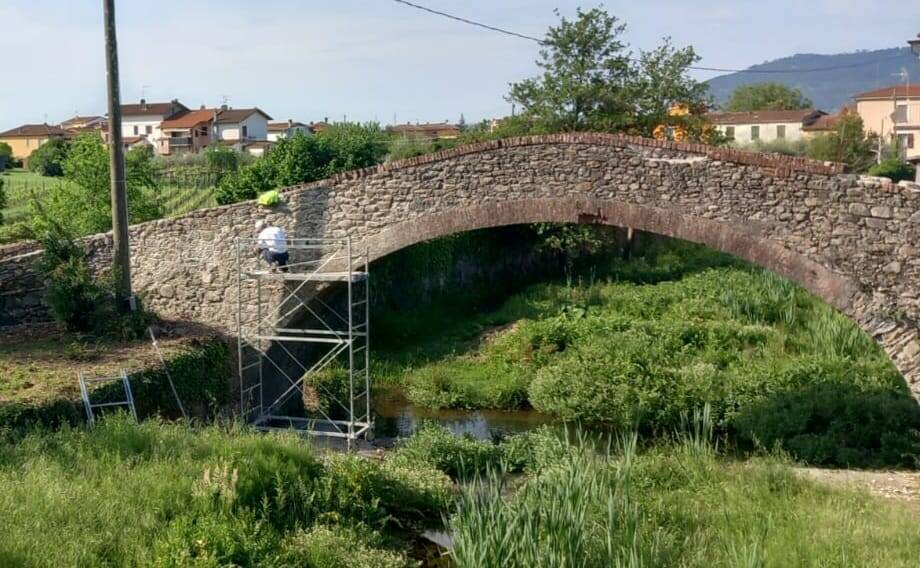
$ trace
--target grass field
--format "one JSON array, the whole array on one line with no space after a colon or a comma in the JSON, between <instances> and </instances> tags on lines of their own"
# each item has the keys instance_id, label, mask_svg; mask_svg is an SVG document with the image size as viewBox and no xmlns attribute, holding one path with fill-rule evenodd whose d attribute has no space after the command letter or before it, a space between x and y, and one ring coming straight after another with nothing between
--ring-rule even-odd
<instances>
[{"instance_id":1,"label":"grass field","mask_svg":"<svg viewBox=\"0 0 920 568\"><path fill-rule=\"evenodd\" d=\"M4 224L8 225L20 221L26 220L29 214L29 204L33 194L39 197L55 185L61 183L67 183L61 178L46 177L20 168L16 168L0 173L4 181L4 188L7 198L7 207L2 211Z\"/></svg>"}]
</instances>

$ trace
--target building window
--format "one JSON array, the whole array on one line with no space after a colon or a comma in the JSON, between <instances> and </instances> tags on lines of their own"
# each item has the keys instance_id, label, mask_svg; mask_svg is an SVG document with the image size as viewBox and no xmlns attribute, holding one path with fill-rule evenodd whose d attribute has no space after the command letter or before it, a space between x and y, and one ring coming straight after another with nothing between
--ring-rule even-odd
<instances>
[{"instance_id":1,"label":"building window","mask_svg":"<svg viewBox=\"0 0 920 568\"><path fill-rule=\"evenodd\" d=\"M139 133L139 128L136 124L133 128L133 133L136 137Z\"/></svg>"},{"instance_id":2,"label":"building window","mask_svg":"<svg viewBox=\"0 0 920 568\"><path fill-rule=\"evenodd\" d=\"M145 132L147 135L151 135L152 133L152 127L151 125L147 125L145 128Z\"/></svg>"},{"instance_id":3,"label":"building window","mask_svg":"<svg viewBox=\"0 0 920 568\"><path fill-rule=\"evenodd\" d=\"M758 126L751 126L751 139L754 140L759 140L760 138L760 127Z\"/></svg>"},{"instance_id":4,"label":"building window","mask_svg":"<svg viewBox=\"0 0 920 568\"><path fill-rule=\"evenodd\" d=\"M776 130L776 135L777 139L784 139L786 136L786 126L784 125L777 125Z\"/></svg>"},{"instance_id":5,"label":"building window","mask_svg":"<svg viewBox=\"0 0 920 568\"><path fill-rule=\"evenodd\" d=\"M247 126L248 125L243 125L242 128L242 138L246 138L248 137Z\"/></svg>"},{"instance_id":6,"label":"building window","mask_svg":"<svg viewBox=\"0 0 920 568\"><path fill-rule=\"evenodd\" d=\"M908 105L904 104L897 104L894 112L892 116L893 122L897 124L902 124L908 122Z\"/></svg>"},{"instance_id":7,"label":"building window","mask_svg":"<svg viewBox=\"0 0 920 568\"><path fill-rule=\"evenodd\" d=\"M914 149L914 134L898 134L898 144L899 148L906 149Z\"/></svg>"},{"instance_id":8,"label":"building window","mask_svg":"<svg viewBox=\"0 0 920 568\"><path fill-rule=\"evenodd\" d=\"M725 128L725 135L727 139L733 140L735 137L735 127L733 126L729 126Z\"/></svg>"}]
</instances>

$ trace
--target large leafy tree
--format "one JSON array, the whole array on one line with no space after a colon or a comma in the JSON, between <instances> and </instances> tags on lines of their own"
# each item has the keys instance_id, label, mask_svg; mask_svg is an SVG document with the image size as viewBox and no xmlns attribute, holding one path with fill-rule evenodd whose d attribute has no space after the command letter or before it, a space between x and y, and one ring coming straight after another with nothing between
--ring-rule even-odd
<instances>
[{"instance_id":1,"label":"large leafy tree","mask_svg":"<svg viewBox=\"0 0 920 568\"><path fill-rule=\"evenodd\" d=\"M533 125L533 130L546 132L559 131L597 130L606 131L621 129L631 124L633 111L627 88L632 70L627 47L621 38L626 27L617 19L598 7L584 12L579 7L575 21L562 17L559 25L550 27L539 53L537 64L544 72L539 76L512 84L507 100L522 107L522 118Z\"/></svg>"},{"instance_id":2,"label":"large leafy tree","mask_svg":"<svg viewBox=\"0 0 920 568\"><path fill-rule=\"evenodd\" d=\"M670 38L664 38L662 45L651 51L641 51L631 73L628 85L628 98L634 109L636 127L643 136L650 136L659 124L682 125L691 138L699 139L703 134L703 116L712 104L707 84L691 78L686 71L701 59L692 47L674 48ZM676 107L681 107L685 112L674 113Z\"/></svg>"},{"instance_id":3,"label":"large leafy tree","mask_svg":"<svg viewBox=\"0 0 920 568\"><path fill-rule=\"evenodd\" d=\"M814 104L800 90L778 83L770 83L738 86L724 107L727 112L743 112L767 110L800 110L812 108Z\"/></svg>"},{"instance_id":4,"label":"large leafy tree","mask_svg":"<svg viewBox=\"0 0 920 568\"><path fill-rule=\"evenodd\" d=\"M699 115L710 106L708 86L688 76L689 67L700 59L692 47L676 48L667 37L661 46L651 51L642 51L634 59L622 37L626 26L600 7L588 11L578 10L574 21L562 17L558 26L550 27L543 42L537 64L543 71L540 76L512 84L507 100L523 108L520 116L504 121L501 130L518 132L524 127L528 132L589 131L628 131L648 135L670 115L669 111L677 104L688 110L688 115Z\"/></svg>"}]
</instances>

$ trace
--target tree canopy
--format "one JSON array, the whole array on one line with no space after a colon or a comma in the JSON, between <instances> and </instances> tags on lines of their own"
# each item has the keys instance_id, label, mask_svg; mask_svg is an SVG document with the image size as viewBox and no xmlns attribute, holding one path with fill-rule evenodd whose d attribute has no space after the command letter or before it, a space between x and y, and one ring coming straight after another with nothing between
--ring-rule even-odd
<instances>
[{"instance_id":1,"label":"tree canopy","mask_svg":"<svg viewBox=\"0 0 920 568\"><path fill-rule=\"evenodd\" d=\"M537 65L543 70L542 75L512 84L507 100L522 108L521 116L510 122L524 124L530 132L607 131L629 131L648 136L669 114L669 110L676 105L682 105L694 111L702 112L711 105L706 85L690 77L686 71L699 59L692 47L676 48L667 37L657 49L633 56L623 38L626 26L618 19L599 7L586 11L579 9L573 21L562 16L559 25L550 27L542 44Z\"/></svg>"},{"instance_id":2,"label":"tree canopy","mask_svg":"<svg viewBox=\"0 0 920 568\"><path fill-rule=\"evenodd\" d=\"M70 145L67 157L63 164L63 172L66 182L53 185L42 202L33 201L33 231L39 235L47 231L49 222L60 224L69 234L84 235L111 230L110 172L108 150L97 134L84 134L74 139ZM132 224L154 219L162 216L156 193L152 149L148 147L136 147L128 151L125 156L129 219Z\"/></svg>"},{"instance_id":3,"label":"tree canopy","mask_svg":"<svg viewBox=\"0 0 920 568\"><path fill-rule=\"evenodd\" d=\"M314 136L299 132L290 138L281 139L261 158L250 164L239 169L237 173L227 175L221 179L217 194L218 203L224 204L256 198L260 192L325 178L336 173L375 165L383 161L387 152L388 134L375 123L362 124L338 123L330 126Z\"/></svg>"},{"instance_id":4,"label":"tree canopy","mask_svg":"<svg viewBox=\"0 0 920 568\"><path fill-rule=\"evenodd\" d=\"M809 157L817 160L841 162L847 164L852 171L859 172L865 171L873 162L875 158L873 151L873 140L866 137L862 120L857 114L847 114L841 118L834 132L818 136L809 143L807 153Z\"/></svg>"},{"instance_id":5,"label":"tree canopy","mask_svg":"<svg viewBox=\"0 0 920 568\"><path fill-rule=\"evenodd\" d=\"M731 112L745 112L769 110L802 110L812 108L814 104L800 90L778 83L771 82L752 85L745 85L737 87L733 92L729 100L724 106L724 110Z\"/></svg>"},{"instance_id":6,"label":"tree canopy","mask_svg":"<svg viewBox=\"0 0 920 568\"><path fill-rule=\"evenodd\" d=\"M28 164L29 170L44 176L57 177L64 175L64 163L67 158L68 152L68 144L62 139L54 138L47 141L29 155Z\"/></svg>"}]
</instances>

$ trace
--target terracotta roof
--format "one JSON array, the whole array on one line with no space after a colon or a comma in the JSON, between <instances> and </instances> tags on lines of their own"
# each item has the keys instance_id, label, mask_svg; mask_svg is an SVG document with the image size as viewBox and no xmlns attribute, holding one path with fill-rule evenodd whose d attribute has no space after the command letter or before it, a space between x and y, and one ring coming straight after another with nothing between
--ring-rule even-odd
<instances>
[{"instance_id":1,"label":"terracotta roof","mask_svg":"<svg viewBox=\"0 0 920 568\"><path fill-rule=\"evenodd\" d=\"M303 123L299 122L294 122L290 123L286 122L276 122L268 124L268 131L275 132L279 131L283 131L291 127L299 127L310 128L309 126Z\"/></svg>"},{"instance_id":2,"label":"terracotta roof","mask_svg":"<svg viewBox=\"0 0 920 568\"><path fill-rule=\"evenodd\" d=\"M199 110L184 112L172 118L163 121L160 126L161 129L186 129L191 128L203 122L209 122L213 120L215 111L207 109L201 109Z\"/></svg>"},{"instance_id":3,"label":"terracotta roof","mask_svg":"<svg viewBox=\"0 0 920 568\"><path fill-rule=\"evenodd\" d=\"M822 115L810 124L805 124L802 128L803 131L820 132L832 131L836 129L843 117L852 114L856 114L856 109L850 105L846 105L837 113L833 115Z\"/></svg>"},{"instance_id":4,"label":"terracotta roof","mask_svg":"<svg viewBox=\"0 0 920 568\"><path fill-rule=\"evenodd\" d=\"M122 116L161 116L168 117L174 114L173 111L175 105L180 111L186 111L190 110L176 100L170 102L156 103L150 103L143 101L138 104L125 104L121 105Z\"/></svg>"},{"instance_id":5,"label":"terracotta roof","mask_svg":"<svg viewBox=\"0 0 920 568\"><path fill-rule=\"evenodd\" d=\"M890 86L858 94L853 97L855 100L868 99L889 99L895 97L920 97L920 85L913 85L909 86L903 85Z\"/></svg>"},{"instance_id":6,"label":"terracotta roof","mask_svg":"<svg viewBox=\"0 0 920 568\"><path fill-rule=\"evenodd\" d=\"M244 120L254 113L262 114L266 119L270 120L273 118L263 111L257 108L249 108L247 109L213 109L217 114L216 123L221 124L234 123L238 123Z\"/></svg>"},{"instance_id":7,"label":"terracotta roof","mask_svg":"<svg viewBox=\"0 0 920 568\"><path fill-rule=\"evenodd\" d=\"M459 128L454 125L446 123L426 123L424 124L405 124L390 126L389 130L396 132L403 132L407 133L414 132L437 132L445 130L450 130L459 132Z\"/></svg>"},{"instance_id":8,"label":"terracotta roof","mask_svg":"<svg viewBox=\"0 0 920 568\"><path fill-rule=\"evenodd\" d=\"M755 124L784 123L803 122L812 117L815 119L820 116L827 114L822 111L811 109L806 110L780 111L725 112L708 113L706 116L713 124L720 125Z\"/></svg>"},{"instance_id":9,"label":"terracotta roof","mask_svg":"<svg viewBox=\"0 0 920 568\"><path fill-rule=\"evenodd\" d=\"M63 128L66 128L65 124L66 125L77 123L81 124L89 122L98 122L106 120L101 116L80 116L78 115L66 120L59 125Z\"/></svg>"},{"instance_id":10,"label":"terracotta roof","mask_svg":"<svg viewBox=\"0 0 920 568\"><path fill-rule=\"evenodd\" d=\"M130 146L146 140L145 136L129 136L127 137L123 137L122 142L124 146Z\"/></svg>"},{"instance_id":11,"label":"terracotta roof","mask_svg":"<svg viewBox=\"0 0 920 568\"><path fill-rule=\"evenodd\" d=\"M46 124L26 124L1 133L0 137L30 137L53 136L64 136L67 132L59 127Z\"/></svg>"}]
</instances>

